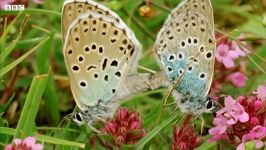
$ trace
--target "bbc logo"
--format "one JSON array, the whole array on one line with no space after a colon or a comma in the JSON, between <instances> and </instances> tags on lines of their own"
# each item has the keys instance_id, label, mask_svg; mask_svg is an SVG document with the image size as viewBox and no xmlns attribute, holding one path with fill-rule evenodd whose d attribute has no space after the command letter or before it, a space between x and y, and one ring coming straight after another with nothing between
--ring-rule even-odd
<instances>
[{"instance_id":1,"label":"bbc logo","mask_svg":"<svg viewBox=\"0 0 266 150\"><path fill-rule=\"evenodd\" d=\"M25 6L23 5L5 5L5 10L8 11L20 11L25 9Z\"/></svg>"}]
</instances>

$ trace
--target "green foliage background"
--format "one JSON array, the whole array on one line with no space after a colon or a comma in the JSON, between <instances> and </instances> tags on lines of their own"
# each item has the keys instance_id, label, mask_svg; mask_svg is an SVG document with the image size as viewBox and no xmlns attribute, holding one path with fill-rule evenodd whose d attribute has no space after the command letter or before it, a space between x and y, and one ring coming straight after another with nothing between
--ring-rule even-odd
<instances>
[{"instance_id":1,"label":"green foliage background","mask_svg":"<svg viewBox=\"0 0 266 150\"><path fill-rule=\"evenodd\" d=\"M2 28L0 58L0 149L14 138L23 138L30 135L36 136L39 142L43 142L46 149L76 149L83 148L90 149L89 138L94 135L91 130L85 126L80 127L71 121L67 121L63 125L63 129L58 128L60 122L65 116L73 111L75 104L69 86L64 62L62 53L61 30L61 9L64 1L45 0L43 4L37 5L31 2L28 8L24 11L20 13L16 11L6 11L0 10L0 18L9 15L16 15L17 17L6 25L2 24ZM245 87L237 89L229 85L225 85L222 92L224 94L237 95L250 93L256 89L259 84L265 84L265 67L266 47L265 43L266 35L265 22L263 25L263 12L265 17L266 4L261 0L248 1L246 0L212 0L215 17L215 24L216 28L225 33L238 29L238 31L229 36L234 38L244 32L251 39L247 42L253 50L247 60L247 74L249 78ZM158 122L156 121L159 115L167 89L158 89L158 90L142 93L124 101L122 105L132 110L138 111L141 115L144 127L148 134L138 143L132 146L125 146L121 149L170 149L173 126L174 124L178 125L184 117L177 109L175 105L168 106ZM139 8L147 3L143 0L108 0L104 1L99 1L113 10L118 13L121 17L134 32L143 46L141 59L138 64L156 71L160 70L153 53L153 45L155 41L156 35L170 11L173 8L179 3L179 0L153 0L150 6L154 15L149 18L140 16ZM203 135L207 141L208 130L212 125L212 115L208 114L204 114L205 125L203 129ZM209 143L206 141L197 149L217 149L217 143ZM200 133L201 121L200 118L193 123ZM96 142L94 149L103 149L100 144ZM101 136L102 140L107 141L111 138L107 136ZM258 59L257 55L261 56L264 60ZM139 69L139 73L146 71Z\"/></svg>"}]
</instances>

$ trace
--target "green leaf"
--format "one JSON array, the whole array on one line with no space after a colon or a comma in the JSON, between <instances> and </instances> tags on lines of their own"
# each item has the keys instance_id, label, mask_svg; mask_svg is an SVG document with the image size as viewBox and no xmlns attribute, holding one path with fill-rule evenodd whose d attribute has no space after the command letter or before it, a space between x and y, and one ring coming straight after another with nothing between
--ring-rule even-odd
<instances>
[{"instance_id":1,"label":"green leaf","mask_svg":"<svg viewBox=\"0 0 266 150\"><path fill-rule=\"evenodd\" d=\"M256 149L256 145L255 145L254 141L250 141L246 143L245 144L245 149L248 150L255 150Z\"/></svg>"},{"instance_id":2,"label":"green leaf","mask_svg":"<svg viewBox=\"0 0 266 150\"><path fill-rule=\"evenodd\" d=\"M1 69L0 70L0 78L15 67L16 66L26 58L36 50L42 45L45 44L50 37L45 38L42 42L41 42L33 48L19 58L14 61L8 65Z\"/></svg>"},{"instance_id":3,"label":"green leaf","mask_svg":"<svg viewBox=\"0 0 266 150\"><path fill-rule=\"evenodd\" d=\"M26 135L27 136L31 134L32 134L32 130L34 126L34 121L36 117L38 111L42 96L46 86L48 80L49 74L46 75L38 76L36 76L34 77L31 85L23 108L22 111L16 130L14 137L15 138L20 138L22 137L22 133Z\"/></svg>"},{"instance_id":4,"label":"green leaf","mask_svg":"<svg viewBox=\"0 0 266 150\"><path fill-rule=\"evenodd\" d=\"M83 143L79 143L65 140L52 137L44 135L39 134L35 134L36 138L40 141L43 141L48 143L60 145L73 146L81 148L85 149L83 148L85 148L85 144Z\"/></svg>"},{"instance_id":5,"label":"green leaf","mask_svg":"<svg viewBox=\"0 0 266 150\"><path fill-rule=\"evenodd\" d=\"M145 145L146 144L154 137L165 127L169 125L169 124L175 120L180 113L179 112L175 112L175 113L159 125L156 127L151 131L143 138L137 143L135 147L136 147L137 150L139 150L143 149L143 148Z\"/></svg>"},{"instance_id":6,"label":"green leaf","mask_svg":"<svg viewBox=\"0 0 266 150\"><path fill-rule=\"evenodd\" d=\"M12 51L14 48L16 44L20 39L24 30L25 27L28 21L29 17L28 15L27 15L22 23L20 27L20 30L18 35L16 39L10 43L8 47L5 48L5 51L4 49L0 56L0 64L4 63L3 62L6 58Z\"/></svg>"},{"instance_id":7,"label":"green leaf","mask_svg":"<svg viewBox=\"0 0 266 150\"><path fill-rule=\"evenodd\" d=\"M52 144L60 145L73 146L81 148L84 148L85 146L85 144L83 143L79 143L65 140L52 137L40 134L34 134L34 135L38 141L39 141ZM15 134L16 130L16 129L4 127L0 127L0 134L13 135Z\"/></svg>"},{"instance_id":8,"label":"green leaf","mask_svg":"<svg viewBox=\"0 0 266 150\"><path fill-rule=\"evenodd\" d=\"M30 8L28 8L22 11L0 11L1 13L1 15L11 15L22 14L20 13L25 14L36 14L36 13L48 15L53 15L57 17L61 17L61 12L54 11L50 10L42 9Z\"/></svg>"}]
</instances>

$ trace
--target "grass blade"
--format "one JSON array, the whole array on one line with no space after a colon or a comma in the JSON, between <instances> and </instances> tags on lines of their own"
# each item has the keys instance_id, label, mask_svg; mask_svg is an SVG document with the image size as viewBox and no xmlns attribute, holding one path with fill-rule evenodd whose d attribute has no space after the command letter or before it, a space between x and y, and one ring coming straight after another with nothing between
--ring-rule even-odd
<instances>
[{"instance_id":1,"label":"grass blade","mask_svg":"<svg viewBox=\"0 0 266 150\"><path fill-rule=\"evenodd\" d=\"M71 141L60 139L53 137L48 136L40 134L34 134L34 135L38 141L52 144L64 145L68 146L72 146L81 148L85 148L85 144L83 143L79 143ZM16 130L16 129L4 127L0 127L0 134L13 135L15 134Z\"/></svg>"},{"instance_id":2,"label":"grass blade","mask_svg":"<svg viewBox=\"0 0 266 150\"><path fill-rule=\"evenodd\" d=\"M48 80L49 76L49 74L47 75L39 76L35 76L33 79L32 83L23 108L15 133L14 138L18 138L22 136L21 132L22 133L26 135L30 135L31 134L31 130L34 124L34 121L36 117L39 107L40 102Z\"/></svg>"},{"instance_id":3,"label":"grass blade","mask_svg":"<svg viewBox=\"0 0 266 150\"><path fill-rule=\"evenodd\" d=\"M143 148L145 145L146 144L154 137L165 127L167 126L176 119L179 114L179 112L177 112L175 113L166 120L156 127L143 138L136 144L136 149L139 150L143 149Z\"/></svg>"},{"instance_id":4,"label":"grass blade","mask_svg":"<svg viewBox=\"0 0 266 150\"><path fill-rule=\"evenodd\" d=\"M31 54L42 45L45 44L50 37L45 38L42 42L41 42L33 48L19 58L14 61L5 67L1 69L0 70L0 78L4 75L11 70L21 62Z\"/></svg>"}]
</instances>

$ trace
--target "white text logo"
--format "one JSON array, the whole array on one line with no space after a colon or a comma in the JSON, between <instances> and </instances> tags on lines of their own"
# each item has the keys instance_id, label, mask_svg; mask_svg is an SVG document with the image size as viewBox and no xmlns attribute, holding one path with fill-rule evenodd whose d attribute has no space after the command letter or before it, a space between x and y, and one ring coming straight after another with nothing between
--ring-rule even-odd
<instances>
[{"instance_id":1,"label":"white text logo","mask_svg":"<svg viewBox=\"0 0 266 150\"><path fill-rule=\"evenodd\" d=\"M23 5L5 5L5 10L10 11L20 11L25 9L25 6Z\"/></svg>"}]
</instances>

